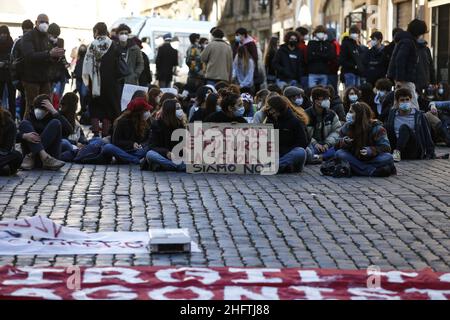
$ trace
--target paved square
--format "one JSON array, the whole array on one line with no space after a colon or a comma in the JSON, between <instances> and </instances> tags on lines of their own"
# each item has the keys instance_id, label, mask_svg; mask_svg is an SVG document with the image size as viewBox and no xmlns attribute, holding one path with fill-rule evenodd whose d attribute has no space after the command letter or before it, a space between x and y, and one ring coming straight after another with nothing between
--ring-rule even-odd
<instances>
[{"instance_id":1,"label":"paved square","mask_svg":"<svg viewBox=\"0 0 450 320\"><path fill-rule=\"evenodd\" d=\"M142 172L135 166L82 166L69 164L57 173L40 171L20 172L16 178L0 178L0 220L20 219L36 215L46 216L61 224L88 232L107 231L145 231L149 228L188 228L203 252L190 255L94 256L60 256L0 257L0 265L31 266L68 266L74 264L88 266L145 266L276 267L343 269L364 269L373 264L385 269L419 270L430 266L436 271L448 271L450 267L450 160L435 160L431 161L403 162L398 165L399 176L383 179L354 178L341 180L320 176L319 167L307 167L302 175L264 176L190 175L186 174Z\"/></svg>"}]
</instances>

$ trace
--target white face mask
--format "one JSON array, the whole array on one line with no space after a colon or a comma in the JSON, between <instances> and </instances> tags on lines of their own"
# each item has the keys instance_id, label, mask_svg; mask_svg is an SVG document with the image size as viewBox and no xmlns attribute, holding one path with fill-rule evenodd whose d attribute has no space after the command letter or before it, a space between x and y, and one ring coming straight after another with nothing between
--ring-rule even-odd
<instances>
[{"instance_id":1,"label":"white face mask","mask_svg":"<svg viewBox=\"0 0 450 320\"><path fill-rule=\"evenodd\" d=\"M47 114L47 112L41 109L37 108L35 110L34 108L34 113L37 120L41 120L44 119Z\"/></svg>"},{"instance_id":2,"label":"white face mask","mask_svg":"<svg viewBox=\"0 0 450 320\"><path fill-rule=\"evenodd\" d=\"M128 35L122 34L123 35L119 35L119 41L122 42L126 42L128 39Z\"/></svg>"},{"instance_id":3,"label":"white face mask","mask_svg":"<svg viewBox=\"0 0 450 320\"><path fill-rule=\"evenodd\" d=\"M143 113L143 120L146 121L149 119L150 119L151 115L152 114L148 111L147 111Z\"/></svg>"},{"instance_id":4,"label":"white face mask","mask_svg":"<svg viewBox=\"0 0 450 320\"><path fill-rule=\"evenodd\" d=\"M377 46L378 42L377 40L371 40L371 47L376 47Z\"/></svg>"},{"instance_id":5,"label":"white face mask","mask_svg":"<svg viewBox=\"0 0 450 320\"><path fill-rule=\"evenodd\" d=\"M350 33L350 38L351 38L356 41L359 39L359 34L355 33L351 34Z\"/></svg>"},{"instance_id":6,"label":"white face mask","mask_svg":"<svg viewBox=\"0 0 450 320\"><path fill-rule=\"evenodd\" d=\"M180 120L182 120L184 116L184 114L183 110L179 109L177 109L176 112L176 117Z\"/></svg>"},{"instance_id":7,"label":"white face mask","mask_svg":"<svg viewBox=\"0 0 450 320\"><path fill-rule=\"evenodd\" d=\"M303 98L297 98L295 101L295 105L298 106L302 106L304 101Z\"/></svg>"},{"instance_id":8,"label":"white face mask","mask_svg":"<svg viewBox=\"0 0 450 320\"><path fill-rule=\"evenodd\" d=\"M327 99L327 100L322 101L321 106L324 109L330 109L331 105L331 101Z\"/></svg>"},{"instance_id":9,"label":"white face mask","mask_svg":"<svg viewBox=\"0 0 450 320\"><path fill-rule=\"evenodd\" d=\"M317 39L322 40L324 40L326 35L324 34L326 33L321 32L316 34Z\"/></svg>"},{"instance_id":10,"label":"white face mask","mask_svg":"<svg viewBox=\"0 0 450 320\"><path fill-rule=\"evenodd\" d=\"M48 30L49 26L50 25L46 23L42 23L40 24L39 24L38 28L40 32L46 33Z\"/></svg>"},{"instance_id":11,"label":"white face mask","mask_svg":"<svg viewBox=\"0 0 450 320\"><path fill-rule=\"evenodd\" d=\"M58 40L58 39L52 36L50 36L49 39L52 43L56 44Z\"/></svg>"}]
</instances>

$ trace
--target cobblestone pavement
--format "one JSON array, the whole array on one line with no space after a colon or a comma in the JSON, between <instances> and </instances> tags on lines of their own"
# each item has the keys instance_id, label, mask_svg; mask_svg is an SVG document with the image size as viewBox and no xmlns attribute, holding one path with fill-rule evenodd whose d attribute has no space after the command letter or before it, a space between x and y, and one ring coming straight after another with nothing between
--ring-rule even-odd
<instances>
[{"instance_id":1,"label":"cobblestone pavement","mask_svg":"<svg viewBox=\"0 0 450 320\"><path fill-rule=\"evenodd\" d=\"M90 256L60 256L0 257L0 265L10 264L18 266L66 266L75 264L89 266L140 266L144 265L167 266L289 267L339 269L364 269L374 264L384 269L417 270L430 267L437 271L450 271L450 160L438 160L423 162L402 162L398 167L398 177L376 179L358 178L339 180L320 176L318 167L308 167L302 175L270 176L256 176L196 175L142 172L135 166L92 166L68 165L60 172L22 172L15 178L0 178L0 220L20 219L36 215L45 215L59 223L85 231L145 231L150 227L189 228L194 240L199 244L202 252L190 255Z\"/></svg>"}]
</instances>

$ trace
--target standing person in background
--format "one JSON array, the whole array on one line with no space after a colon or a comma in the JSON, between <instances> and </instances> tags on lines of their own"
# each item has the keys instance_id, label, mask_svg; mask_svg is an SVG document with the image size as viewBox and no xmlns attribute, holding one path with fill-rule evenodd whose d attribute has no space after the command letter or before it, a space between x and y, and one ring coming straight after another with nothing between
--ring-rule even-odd
<instances>
[{"instance_id":1,"label":"standing person in background","mask_svg":"<svg viewBox=\"0 0 450 320\"><path fill-rule=\"evenodd\" d=\"M331 44L332 48L334 51L334 58L330 60L329 65L328 80L328 84L332 86L334 90L337 94L339 92L338 87L339 77L338 79L339 65L339 60L340 52L341 48L339 43L336 38L337 37L336 30L337 29L332 28L328 28L327 30L328 40Z\"/></svg>"},{"instance_id":2,"label":"standing person in background","mask_svg":"<svg viewBox=\"0 0 450 320\"><path fill-rule=\"evenodd\" d=\"M24 59L22 47L22 42L23 36L21 36L15 40L13 47L11 51L11 63L10 68L11 76L13 83L16 88L20 93L20 119L23 119L25 113L26 107L25 91L22 82L24 71ZM32 20L26 20L22 22L22 29L23 35L33 30L34 26Z\"/></svg>"},{"instance_id":3,"label":"standing person in background","mask_svg":"<svg viewBox=\"0 0 450 320\"><path fill-rule=\"evenodd\" d=\"M277 37L272 36L270 40L267 48L265 53L264 60L265 67L267 78L267 82L270 83L275 83L276 81L276 71L273 65L273 61L279 45L279 38Z\"/></svg>"},{"instance_id":4,"label":"standing person in background","mask_svg":"<svg viewBox=\"0 0 450 320\"><path fill-rule=\"evenodd\" d=\"M395 39L396 35L400 32L401 32L405 31L401 28L394 28L392 32L392 41L385 47L384 52L385 60L384 64L388 65L389 66L392 55L395 49L396 44Z\"/></svg>"},{"instance_id":5,"label":"standing person in background","mask_svg":"<svg viewBox=\"0 0 450 320\"><path fill-rule=\"evenodd\" d=\"M22 81L25 91L27 108L25 112L25 116L27 114L36 97L41 94L51 94L51 88L49 76L49 69L53 58L58 59L63 57L65 53L65 50L61 48L54 48L50 50L48 33L47 32L49 28L49 20L48 16L44 14L40 14L37 18L34 29L23 36L22 41L22 50L25 62L24 67L24 72Z\"/></svg>"},{"instance_id":6,"label":"standing person in background","mask_svg":"<svg viewBox=\"0 0 450 320\"><path fill-rule=\"evenodd\" d=\"M309 32L307 28L303 27L298 27L300 28L295 29L299 36L299 43L298 45L299 49L303 56L303 72L300 85L305 91L308 87L309 79L308 61L307 59L308 54L307 45L306 41L309 41Z\"/></svg>"},{"instance_id":7,"label":"standing person in background","mask_svg":"<svg viewBox=\"0 0 450 320\"><path fill-rule=\"evenodd\" d=\"M285 86L296 86L300 85L303 74L304 56L298 47L299 40L299 36L297 32L290 31L285 36L283 45L281 45L275 56L273 63L277 73L277 84L280 89L284 89Z\"/></svg>"},{"instance_id":8,"label":"standing person in background","mask_svg":"<svg viewBox=\"0 0 450 320\"><path fill-rule=\"evenodd\" d=\"M361 76L363 72L363 65L362 60L361 49L359 43L360 36L361 32L358 26L355 25L350 27L349 34L348 36L344 37L341 47L341 53L339 59L339 63L342 68L341 72L344 78L345 85L346 87L355 86L359 86L361 82Z\"/></svg>"},{"instance_id":9,"label":"standing person in background","mask_svg":"<svg viewBox=\"0 0 450 320\"><path fill-rule=\"evenodd\" d=\"M256 40L248 34L248 31L244 28L239 28L235 33L235 43L233 47L233 60L238 55L238 49L243 45L247 50L254 63L253 68L253 84L257 83L260 84L260 80L258 77L259 75L258 70L259 62L258 49L256 44ZM259 91L259 85L257 89Z\"/></svg>"},{"instance_id":10,"label":"standing person in background","mask_svg":"<svg viewBox=\"0 0 450 320\"><path fill-rule=\"evenodd\" d=\"M70 77L67 69L70 65L66 59L64 55L63 57L56 59L57 58L52 59L52 63L49 72L49 76L52 88L52 92L54 93L54 98L53 100L58 102L62 97L64 93L66 82L67 84ZM57 24L53 23L49 27L48 32L50 45L50 49L55 48L64 48L64 40L59 37L61 33L60 27ZM59 104L54 103L58 106Z\"/></svg>"},{"instance_id":11,"label":"standing person in background","mask_svg":"<svg viewBox=\"0 0 450 320\"><path fill-rule=\"evenodd\" d=\"M382 45L383 37L381 32L375 31L371 36L371 48L368 52L364 57L363 61L364 67L364 75L366 80L373 86L375 86L376 82L380 79L385 77L387 73L388 65L385 60L385 55L384 51L385 47Z\"/></svg>"},{"instance_id":12,"label":"standing person in background","mask_svg":"<svg viewBox=\"0 0 450 320\"><path fill-rule=\"evenodd\" d=\"M186 54L186 58L185 62L189 69L187 84L187 90L191 93L195 93L199 87L203 85L204 81L204 65L201 61L201 48L199 43L200 35L196 33L192 33L189 37L191 45L187 50Z\"/></svg>"},{"instance_id":13,"label":"standing person in background","mask_svg":"<svg viewBox=\"0 0 450 320\"><path fill-rule=\"evenodd\" d=\"M250 91L254 92L254 80L255 62L244 45L238 48L238 52L233 63L233 75L232 77L241 88L246 88L250 89Z\"/></svg>"},{"instance_id":14,"label":"standing person in background","mask_svg":"<svg viewBox=\"0 0 450 320\"><path fill-rule=\"evenodd\" d=\"M143 61L143 64L144 68L139 78L138 83L139 81L139 86L147 87L151 84L153 80L152 73L150 67L150 61L148 57L144 51L143 50L144 46L143 45L143 41L141 41L137 36L132 39L136 45L140 48Z\"/></svg>"},{"instance_id":15,"label":"standing person in background","mask_svg":"<svg viewBox=\"0 0 450 320\"><path fill-rule=\"evenodd\" d=\"M313 38L308 44L308 57L307 55L309 78L309 87L312 88L318 85L322 85L324 86L328 84L329 64L330 66L331 61L335 59L336 53L332 45L327 39L327 35L326 30L324 26L317 26L313 33Z\"/></svg>"},{"instance_id":16,"label":"standing person in background","mask_svg":"<svg viewBox=\"0 0 450 320\"><path fill-rule=\"evenodd\" d=\"M199 45L202 52L209 44L209 40L206 38L200 38L199 43Z\"/></svg>"},{"instance_id":17,"label":"standing person in background","mask_svg":"<svg viewBox=\"0 0 450 320\"><path fill-rule=\"evenodd\" d=\"M81 111L80 109L79 115L83 115L87 111L88 99L88 89L83 82L83 65L87 50L87 46L83 44L80 45L78 50L77 59L74 71L74 75L76 82L76 89L79 95L80 102L81 106Z\"/></svg>"},{"instance_id":18,"label":"standing person in background","mask_svg":"<svg viewBox=\"0 0 450 320\"><path fill-rule=\"evenodd\" d=\"M396 88L406 88L410 90L412 94L412 107L419 110L418 96L416 90L416 74L418 70L418 63L419 61L417 45L417 40L429 31L425 22L421 20L415 19L409 23L408 28L406 32L399 32L396 36L395 40L397 44L393 53L388 70L388 78L389 78L395 81Z\"/></svg>"},{"instance_id":19,"label":"standing person in background","mask_svg":"<svg viewBox=\"0 0 450 320\"><path fill-rule=\"evenodd\" d=\"M7 96L8 106L9 111L13 120L15 120L16 116L16 90L13 85L10 71L10 67L11 53L14 42L10 35L9 29L6 25L0 26L0 102L4 95L4 91L6 90L8 94Z\"/></svg>"},{"instance_id":20,"label":"standing person in background","mask_svg":"<svg viewBox=\"0 0 450 320\"><path fill-rule=\"evenodd\" d=\"M417 65L417 70L415 83L418 92L422 93L430 85L436 85L436 78L433 59L430 49L427 42L424 38L424 35L422 35L417 39L418 57L419 61Z\"/></svg>"},{"instance_id":21,"label":"standing person in background","mask_svg":"<svg viewBox=\"0 0 450 320\"><path fill-rule=\"evenodd\" d=\"M159 82L159 88L170 88L173 78L173 76L176 72L176 68L178 65L178 51L171 46L172 37L170 33L163 35L164 44L159 47L156 59L156 63L157 79Z\"/></svg>"},{"instance_id":22,"label":"standing person in background","mask_svg":"<svg viewBox=\"0 0 450 320\"><path fill-rule=\"evenodd\" d=\"M113 121L117 118L120 113L120 100L119 77L120 79L119 62L120 54L114 42L107 36L108 32L107 27L105 23L100 22L94 26L93 31L95 40L89 45L83 66L83 80L85 85L89 88L91 100L89 106L89 112L91 117L92 129L95 137L100 137L100 120L102 123L102 136L105 137L109 136Z\"/></svg>"},{"instance_id":23,"label":"standing person in background","mask_svg":"<svg viewBox=\"0 0 450 320\"><path fill-rule=\"evenodd\" d=\"M121 55L124 60L127 63L130 74L125 78L125 84L138 85L140 76L144 69L144 61L142 55L141 50L137 44L130 38L131 30L127 25L121 24L117 29L117 33L119 41L119 46L118 48Z\"/></svg>"},{"instance_id":24,"label":"standing person in background","mask_svg":"<svg viewBox=\"0 0 450 320\"><path fill-rule=\"evenodd\" d=\"M224 34L221 29L215 28L212 32L213 39L209 45L201 52L201 61L206 64L206 73L205 77L208 84L214 85L220 81L231 82L232 75L233 55L231 47L223 40Z\"/></svg>"}]
</instances>

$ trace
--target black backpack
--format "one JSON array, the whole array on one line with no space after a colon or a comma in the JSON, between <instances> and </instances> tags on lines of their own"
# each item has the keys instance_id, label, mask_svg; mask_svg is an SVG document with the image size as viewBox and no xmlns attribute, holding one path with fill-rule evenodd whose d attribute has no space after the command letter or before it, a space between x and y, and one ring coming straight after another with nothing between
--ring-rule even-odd
<instances>
[{"instance_id":1,"label":"black backpack","mask_svg":"<svg viewBox=\"0 0 450 320\"><path fill-rule=\"evenodd\" d=\"M322 164L320 169L322 174L325 176L330 176L336 178L344 178L344 177L348 178L352 177L352 172L351 167L349 162L342 160L336 159L332 159L327 161L326 161Z\"/></svg>"}]
</instances>

